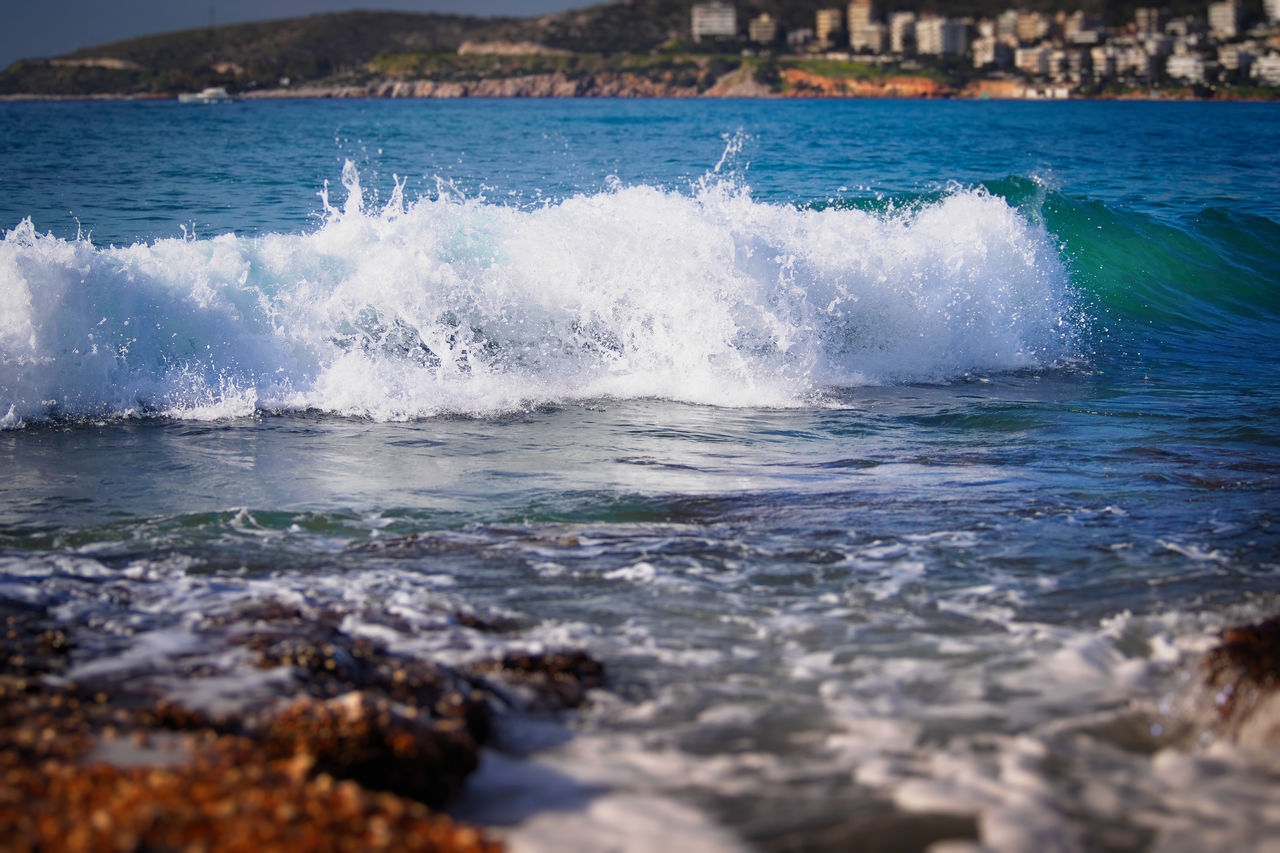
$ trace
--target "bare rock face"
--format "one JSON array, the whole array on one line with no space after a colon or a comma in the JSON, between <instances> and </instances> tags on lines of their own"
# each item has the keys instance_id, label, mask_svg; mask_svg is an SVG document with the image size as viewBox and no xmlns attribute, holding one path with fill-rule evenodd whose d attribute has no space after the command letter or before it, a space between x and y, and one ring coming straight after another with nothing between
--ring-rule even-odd
<instances>
[{"instance_id":1,"label":"bare rock face","mask_svg":"<svg viewBox=\"0 0 1280 853\"><path fill-rule=\"evenodd\" d=\"M709 97L742 98L762 98L771 97L775 94L767 85L757 79L750 65L745 64L737 69L721 76L705 94Z\"/></svg>"},{"instance_id":2,"label":"bare rock face","mask_svg":"<svg viewBox=\"0 0 1280 853\"><path fill-rule=\"evenodd\" d=\"M790 96L796 97L921 98L936 98L947 97L953 94L948 87L928 78L912 76L893 76L875 80L864 80L848 78L830 78L789 67L781 73Z\"/></svg>"},{"instance_id":3,"label":"bare rock face","mask_svg":"<svg viewBox=\"0 0 1280 853\"><path fill-rule=\"evenodd\" d=\"M1209 729L1247 750L1275 750L1280 747L1280 615L1258 623L1224 630L1220 643L1207 653L1202 662L1202 696L1199 703Z\"/></svg>"}]
</instances>

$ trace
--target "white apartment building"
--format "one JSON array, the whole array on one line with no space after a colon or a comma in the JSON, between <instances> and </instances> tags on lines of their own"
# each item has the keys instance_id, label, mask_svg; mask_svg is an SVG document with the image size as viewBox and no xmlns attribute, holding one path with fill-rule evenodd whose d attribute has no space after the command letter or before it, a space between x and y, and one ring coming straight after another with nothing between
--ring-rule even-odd
<instances>
[{"instance_id":1,"label":"white apartment building","mask_svg":"<svg viewBox=\"0 0 1280 853\"><path fill-rule=\"evenodd\" d=\"M1247 45L1233 44L1220 47L1217 56L1219 65L1226 70L1237 72L1248 73L1249 69L1256 57L1256 52Z\"/></svg>"},{"instance_id":2,"label":"white apartment building","mask_svg":"<svg viewBox=\"0 0 1280 853\"><path fill-rule=\"evenodd\" d=\"M1263 0L1263 5L1265 16L1270 23L1276 23L1280 22L1280 0Z\"/></svg>"},{"instance_id":3,"label":"white apartment building","mask_svg":"<svg viewBox=\"0 0 1280 853\"><path fill-rule=\"evenodd\" d=\"M1016 49L1014 57L1014 64L1020 70L1036 76L1044 76L1049 73L1052 50L1047 47L1020 47Z\"/></svg>"},{"instance_id":4,"label":"white apartment building","mask_svg":"<svg viewBox=\"0 0 1280 853\"><path fill-rule=\"evenodd\" d=\"M1144 80L1152 80L1158 71L1160 59L1148 53L1143 47L1134 45L1118 51L1116 57L1117 73L1121 75L1127 75Z\"/></svg>"},{"instance_id":5,"label":"white apartment building","mask_svg":"<svg viewBox=\"0 0 1280 853\"><path fill-rule=\"evenodd\" d=\"M859 25L851 29L849 35L850 49L857 51L868 51L879 54L885 51L889 41L888 29L883 23L874 22L864 25Z\"/></svg>"},{"instance_id":6,"label":"white apartment building","mask_svg":"<svg viewBox=\"0 0 1280 853\"><path fill-rule=\"evenodd\" d=\"M1006 69L1012 66L1014 50L1008 44L999 40L995 37L990 35L974 40L971 45L974 68L980 68L993 67L999 69Z\"/></svg>"},{"instance_id":7,"label":"white apartment building","mask_svg":"<svg viewBox=\"0 0 1280 853\"><path fill-rule=\"evenodd\" d=\"M852 0L847 7L847 26L850 49L857 51L871 51L879 54L884 50L887 39L887 30L884 25L874 20L874 9L871 0Z\"/></svg>"},{"instance_id":8,"label":"white apartment building","mask_svg":"<svg viewBox=\"0 0 1280 853\"><path fill-rule=\"evenodd\" d=\"M725 2L707 2L693 5L691 11L691 27L693 40L700 43L703 38L735 38L737 34L737 25L736 8L733 4Z\"/></svg>"},{"instance_id":9,"label":"white apartment building","mask_svg":"<svg viewBox=\"0 0 1280 853\"><path fill-rule=\"evenodd\" d=\"M964 22L955 19L936 17L925 17L918 20L916 24L916 32L917 52L922 55L957 56L965 54L968 48L967 27Z\"/></svg>"},{"instance_id":10,"label":"white apartment building","mask_svg":"<svg viewBox=\"0 0 1280 853\"><path fill-rule=\"evenodd\" d=\"M1168 76L1173 79L1195 84L1202 84L1206 82L1207 64L1203 57L1194 54L1176 55L1168 57L1165 69Z\"/></svg>"},{"instance_id":11,"label":"white apartment building","mask_svg":"<svg viewBox=\"0 0 1280 853\"><path fill-rule=\"evenodd\" d=\"M1095 79L1108 79L1116 76L1118 69L1118 51L1113 46L1094 46L1090 51L1090 61L1093 75Z\"/></svg>"},{"instance_id":12,"label":"white apartment building","mask_svg":"<svg viewBox=\"0 0 1280 853\"><path fill-rule=\"evenodd\" d=\"M914 53L916 42L916 16L914 12L897 12L889 16L889 39L890 49L893 53L905 55Z\"/></svg>"},{"instance_id":13,"label":"white apartment building","mask_svg":"<svg viewBox=\"0 0 1280 853\"><path fill-rule=\"evenodd\" d=\"M1265 85L1280 86L1280 54L1274 53L1269 53L1257 58L1253 63L1250 69L1250 73L1254 80Z\"/></svg>"},{"instance_id":14,"label":"white apartment building","mask_svg":"<svg viewBox=\"0 0 1280 853\"><path fill-rule=\"evenodd\" d=\"M847 17L850 32L859 26L865 26L871 24L874 18L874 9L871 0L853 0L848 4Z\"/></svg>"},{"instance_id":15,"label":"white apartment building","mask_svg":"<svg viewBox=\"0 0 1280 853\"><path fill-rule=\"evenodd\" d=\"M1234 38L1240 35L1244 16L1243 0L1222 0L1221 2L1210 3L1208 9L1208 20L1210 32L1215 38L1224 39Z\"/></svg>"}]
</instances>

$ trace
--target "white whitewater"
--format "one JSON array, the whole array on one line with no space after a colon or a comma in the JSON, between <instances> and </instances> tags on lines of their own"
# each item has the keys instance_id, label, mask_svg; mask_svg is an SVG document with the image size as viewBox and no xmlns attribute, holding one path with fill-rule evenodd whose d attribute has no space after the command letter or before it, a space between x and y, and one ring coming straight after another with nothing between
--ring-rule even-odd
<instances>
[{"instance_id":1,"label":"white whitewater","mask_svg":"<svg viewBox=\"0 0 1280 853\"><path fill-rule=\"evenodd\" d=\"M40 234L29 219L6 234L0 248L0 417L8 427L49 417L110 417L155 414L198 419L306 409L392 421L451 413L485 415L553 401L648 397L727 406L792 406L810 401L825 388L906 381L945 381L975 373L1050 366L1071 356L1077 327L1067 274L1050 235L1003 200L979 190L956 189L938 200L900 209L807 209L759 202L730 181L709 178L688 195L642 186L620 187L527 210L449 194L406 202L399 187L380 210L365 205L356 168L349 162L344 170L345 204L338 210L323 191L325 222L312 233L168 239L116 248Z\"/></svg>"}]
</instances>

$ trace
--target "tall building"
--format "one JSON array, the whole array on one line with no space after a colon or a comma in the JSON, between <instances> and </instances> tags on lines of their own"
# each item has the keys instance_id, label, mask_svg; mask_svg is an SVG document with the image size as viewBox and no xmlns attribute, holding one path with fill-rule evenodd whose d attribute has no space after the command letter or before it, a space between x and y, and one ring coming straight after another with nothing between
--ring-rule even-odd
<instances>
[{"instance_id":1,"label":"tall building","mask_svg":"<svg viewBox=\"0 0 1280 853\"><path fill-rule=\"evenodd\" d=\"M1272 23L1280 22L1280 0L1263 0L1264 13L1268 21Z\"/></svg>"},{"instance_id":2,"label":"tall building","mask_svg":"<svg viewBox=\"0 0 1280 853\"><path fill-rule=\"evenodd\" d=\"M725 2L707 2L694 5L691 10L691 27L693 40L700 43L703 38L735 38L737 34L736 8L733 4Z\"/></svg>"},{"instance_id":3,"label":"tall building","mask_svg":"<svg viewBox=\"0 0 1280 853\"><path fill-rule=\"evenodd\" d=\"M914 12L898 12L889 15L889 42L890 51L896 54L905 55L916 53L916 16Z\"/></svg>"},{"instance_id":4,"label":"tall building","mask_svg":"<svg viewBox=\"0 0 1280 853\"><path fill-rule=\"evenodd\" d=\"M837 34L843 31L843 11L838 8L817 9L815 20L815 36L818 43L829 47L837 42Z\"/></svg>"},{"instance_id":5,"label":"tall building","mask_svg":"<svg viewBox=\"0 0 1280 853\"><path fill-rule=\"evenodd\" d=\"M887 33L885 26L874 20L875 14L871 0L852 0L847 7L847 26L850 48L856 51L870 51L878 53L884 50Z\"/></svg>"},{"instance_id":6,"label":"tall building","mask_svg":"<svg viewBox=\"0 0 1280 853\"><path fill-rule=\"evenodd\" d=\"M917 20L916 27L917 52L922 55L956 56L964 54L967 50L967 26L960 20L938 17L927 17Z\"/></svg>"},{"instance_id":7,"label":"tall building","mask_svg":"<svg viewBox=\"0 0 1280 853\"><path fill-rule=\"evenodd\" d=\"M859 26L865 26L871 24L874 17L874 9L871 0L852 0L848 6L847 13L848 27L851 32Z\"/></svg>"},{"instance_id":8,"label":"tall building","mask_svg":"<svg viewBox=\"0 0 1280 853\"><path fill-rule=\"evenodd\" d=\"M1208 19L1210 32L1215 38L1228 39L1237 37L1241 32L1244 15L1243 0L1222 0L1222 2L1210 3L1208 9Z\"/></svg>"}]
</instances>

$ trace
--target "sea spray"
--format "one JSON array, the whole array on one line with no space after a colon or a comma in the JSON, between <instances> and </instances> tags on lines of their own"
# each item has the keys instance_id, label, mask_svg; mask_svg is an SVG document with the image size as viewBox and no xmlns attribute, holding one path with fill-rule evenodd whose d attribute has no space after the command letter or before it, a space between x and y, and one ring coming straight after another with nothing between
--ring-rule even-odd
<instances>
[{"instance_id":1,"label":"sea spray","mask_svg":"<svg viewBox=\"0 0 1280 853\"><path fill-rule=\"evenodd\" d=\"M356 168L348 161L342 176L347 199L338 209L323 190L324 221L313 233L160 240L119 248L39 234L28 219L7 234L0 248L5 303L0 338L0 408L10 426L37 418L151 415L204 418L303 408L390 421L453 413L481 415L574 399L654 397L717 405L790 406L832 387L901 382L946 381L971 374L1053 366L1072 356L1078 335L1068 277L1049 233L999 197L980 189L955 189L934 200L875 212L853 208L816 210L760 202L733 180L703 180L686 195L645 185L614 187L529 209L443 194L407 202L401 181L380 210L365 203Z\"/></svg>"}]
</instances>

